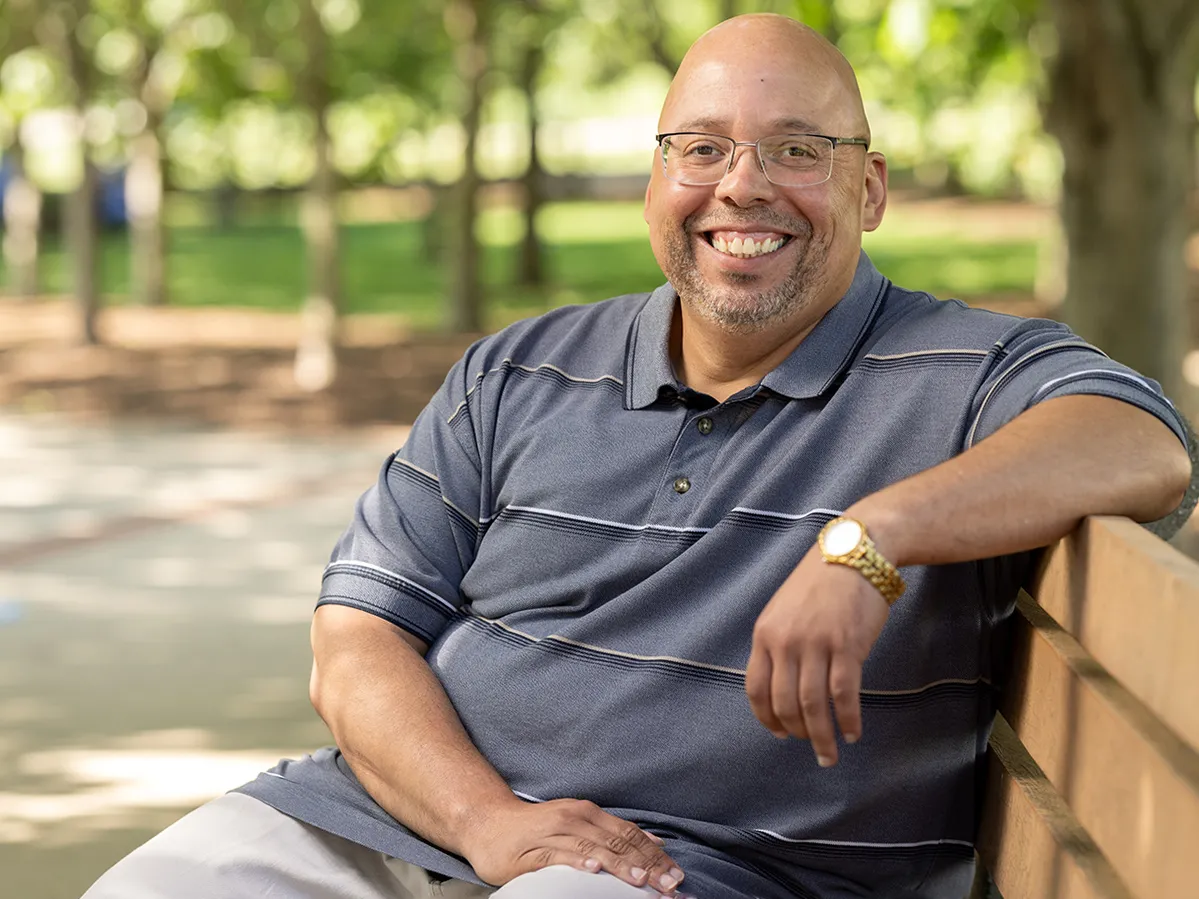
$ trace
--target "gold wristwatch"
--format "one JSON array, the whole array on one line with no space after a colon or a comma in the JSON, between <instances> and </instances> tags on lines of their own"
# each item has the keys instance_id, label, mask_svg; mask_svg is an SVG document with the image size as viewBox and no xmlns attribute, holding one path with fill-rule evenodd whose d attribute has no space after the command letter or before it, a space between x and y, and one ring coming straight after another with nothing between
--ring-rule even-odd
<instances>
[{"instance_id":1,"label":"gold wristwatch","mask_svg":"<svg viewBox=\"0 0 1199 899\"><path fill-rule=\"evenodd\" d=\"M906 585L895 566L879 553L869 536L863 523L851 517L843 516L830 520L820 532L818 539L823 558L826 563L839 564L856 569L876 588L890 606L900 598L906 589Z\"/></svg>"}]
</instances>

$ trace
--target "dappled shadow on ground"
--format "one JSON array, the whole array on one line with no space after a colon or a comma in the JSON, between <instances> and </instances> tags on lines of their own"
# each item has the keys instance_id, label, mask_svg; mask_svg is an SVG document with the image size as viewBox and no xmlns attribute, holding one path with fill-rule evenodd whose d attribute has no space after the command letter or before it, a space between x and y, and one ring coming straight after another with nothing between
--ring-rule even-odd
<instances>
[{"instance_id":1,"label":"dappled shadow on ground","mask_svg":"<svg viewBox=\"0 0 1199 899\"><path fill-rule=\"evenodd\" d=\"M264 429L322 431L341 426L410 423L434 393L452 364L477 335L408 334L391 319L366 317L348 322L348 337L339 354L338 378L328 389L311 393L298 387L293 373L297 332L296 317L243 310L120 309L105 313L101 329L110 342L94 347L74 345L71 306L63 300L45 302L0 301L0 404L28 411L54 411L85 419L149 418Z\"/></svg>"},{"instance_id":2,"label":"dappled shadow on ground","mask_svg":"<svg viewBox=\"0 0 1199 899\"><path fill-rule=\"evenodd\" d=\"M403 441L404 429L361 429L314 438L165 425L86 427L57 416L0 415L0 896L24 899L74 899L114 861L199 803L245 782L282 757L296 757L329 742L329 733L308 703L308 629L325 562L361 491L372 482L386 453Z\"/></svg>"}]
</instances>

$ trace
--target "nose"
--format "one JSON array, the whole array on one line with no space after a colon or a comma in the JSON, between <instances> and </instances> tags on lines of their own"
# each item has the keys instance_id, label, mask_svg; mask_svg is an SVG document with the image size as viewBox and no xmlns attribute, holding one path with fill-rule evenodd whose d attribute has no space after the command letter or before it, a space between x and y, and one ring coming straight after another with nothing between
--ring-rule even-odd
<instances>
[{"instance_id":1,"label":"nose","mask_svg":"<svg viewBox=\"0 0 1199 899\"><path fill-rule=\"evenodd\" d=\"M743 207L771 202L776 196L775 186L766 177L761 165L756 146L740 146L735 147L728 171L716 186L716 196Z\"/></svg>"}]
</instances>

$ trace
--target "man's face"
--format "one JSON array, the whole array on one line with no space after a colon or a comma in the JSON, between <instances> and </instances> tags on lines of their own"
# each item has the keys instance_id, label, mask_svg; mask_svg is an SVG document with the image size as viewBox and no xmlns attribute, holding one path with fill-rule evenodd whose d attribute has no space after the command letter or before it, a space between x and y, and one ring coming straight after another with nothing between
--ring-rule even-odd
<instances>
[{"instance_id":1,"label":"man's face","mask_svg":"<svg viewBox=\"0 0 1199 899\"><path fill-rule=\"evenodd\" d=\"M656 259L690 310L734 333L752 333L784 322L802 322L829 309L849 287L856 266L862 231L876 228L885 204L885 165L880 157L855 146L837 146L831 176L822 185L783 188L766 180L753 147L738 147L733 168L718 185L686 186L665 178L660 153L656 153L644 211ZM763 49L742 59L713 59L691 67L672 90L660 122L662 132L697 131L721 134L742 142L785 133L819 133L842 137L863 136L846 89L827 66ZM740 255L726 245L736 238L743 242ZM752 256L744 248L745 238L754 240ZM873 190L867 190L868 173L877 181Z\"/></svg>"}]
</instances>

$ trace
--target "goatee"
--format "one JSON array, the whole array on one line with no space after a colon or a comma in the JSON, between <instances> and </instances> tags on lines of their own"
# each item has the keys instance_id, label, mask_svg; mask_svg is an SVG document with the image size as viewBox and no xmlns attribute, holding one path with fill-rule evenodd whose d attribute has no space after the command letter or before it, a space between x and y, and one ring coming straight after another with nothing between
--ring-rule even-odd
<instances>
[{"instance_id":1,"label":"goatee","mask_svg":"<svg viewBox=\"0 0 1199 899\"><path fill-rule=\"evenodd\" d=\"M820 291L821 273L828 259L829 246L813 240L811 225L805 220L772 221L775 216L763 216L759 211L750 222L730 222L726 219L719 224L700 223L688 218L680 229L670 231L665 237L663 267L668 278L684 302L700 316L735 334L752 334L791 317L809 304ZM762 279L758 275L725 271L720 276L723 283L713 283L700 275L692 237L731 224L773 225L785 233L794 235L778 252L796 253L795 264L782 280L768 286L758 286Z\"/></svg>"}]
</instances>

